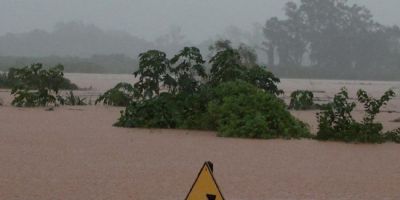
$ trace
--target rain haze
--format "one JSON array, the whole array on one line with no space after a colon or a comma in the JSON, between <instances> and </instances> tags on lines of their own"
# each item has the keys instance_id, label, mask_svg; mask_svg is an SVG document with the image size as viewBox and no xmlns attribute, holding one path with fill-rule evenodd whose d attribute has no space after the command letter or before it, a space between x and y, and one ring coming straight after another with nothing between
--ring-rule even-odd
<instances>
[{"instance_id":1,"label":"rain haze","mask_svg":"<svg viewBox=\"0 0 400 200\"><path fill-rule=\"evenodd\" d=\"M211 38L223 33L226 27L233 25L241 29L248 30L252 29L253 24L258 23L264 25L267 19L274 16L283 16L283 7L286 1L278 0L195 0L106 0L0 0L0 15L0 34L25 32L37 29L52 30L56 23L61 22L79 21L88 24L93 24L103 29L125 31L148 40L152 40L168 32L171 26L181 27L186 39L196 42ZM353 0L352 2L367 6L371 10L378 21L385 24L400 24L400 18L398 10L400 6L400 0Z\"/></svg>"},{"instance_id":2,"label":"rain haze","mask_svg":"<svg viewBox=\"0 0 400 200\"><path fill-rule=\"evenodd\" d=\"M344 199L361 200L400 199L400 0L0 0L0 200L37 200L56 199L89 200L94 199L139 200L217 200L310 199L321 200Z\"/></svg>"}]
</instances>

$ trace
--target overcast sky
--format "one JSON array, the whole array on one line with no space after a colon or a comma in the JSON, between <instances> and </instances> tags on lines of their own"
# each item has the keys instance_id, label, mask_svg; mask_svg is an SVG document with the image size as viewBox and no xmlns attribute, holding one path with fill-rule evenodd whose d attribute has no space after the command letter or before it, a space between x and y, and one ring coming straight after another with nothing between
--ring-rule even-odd
<instances>
[{"instance_id":1,"label":"overcast sky","mask_svg":"<svg viewBox=\"0 0 400 200\"><path fill-rule=\"evenodd\" d=\"M243 29L250 29L254 23L265 23L266 19L272 16L283 16L282 8L286 0L0 0L0 34L11 32L25 32L36 28L40 29L51 30L57 22L81 21L85 23L94 24L106 30L122 30L147 39L152 39L167 32L170 26L180 26L187 38L193 41L198 41L209 38L221 33L228 25L234 25ZM398 11L400 7L400 0L350 0L365 5L372 10L377 20L386 24L400 24L400 15Z\"/></svg>"}]
</instances>

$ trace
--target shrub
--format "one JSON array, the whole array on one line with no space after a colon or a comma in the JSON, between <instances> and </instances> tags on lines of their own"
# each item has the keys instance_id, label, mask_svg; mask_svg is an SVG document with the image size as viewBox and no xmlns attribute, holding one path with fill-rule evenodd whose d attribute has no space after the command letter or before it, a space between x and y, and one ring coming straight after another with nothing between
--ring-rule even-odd
<instances>
[{"instance_id":1,"label":"shrub","mask_svg":"<svg viewBox=\"0 0 400 200\"><path fill-rule=\"evenodd\" d=\"M239 79L245 77L246 69L240 61L241 58L239 52L235 49L231 48L227 48L216 53L210 60L211 65L210 74L210 83L215 86L221 83L230 81L234 81Z\"/></svg>"},{"instance_id":2,"label":"shrub","mask_svg":"<svg viewBox=\"0 0 400 200\"><path fill-rule=\"evenodd\" d=\"M134 74L135 77L139 77L139 80L134 86L138 91L142 98L146 99L147 98L152 98L159 95L161 90L160 86L161 84L165 86L169 87L169 89L176 87L176 81L167 73L170 69L170 61L166 58L166 53L156 50L150 50L146 52L139 55L139 68Z\"/></svg>"},{"instance_id":3,"label":"shrub","mask_svg":"<svg viewBox=\"0 0 400 200\"><path fill-rule=\"evenodd\" d=\"M245 59L241 57L246 49L238 50L225 45L209 60L212 64L209 76L205 73L201 54L197 48L185 48L170 61L166 59L165 53L153 50L140 55L140 68L135 74L140 80L131 90L138 93L137 97L126 95L118 94L125 97L128 105L115 125L125 127L164 128L181 128L215 130L219 131L218 135L226 137L269 138L294 138L311 137L305 124L297 120L287 111L283 102L276 96L284 92L278 89L277 84L280 80L271 73L254 63L254 58L248 53ZM159 84L167 86L169 90L165 92L160 92ZM211 78L206 83L196 80L207 77ZM109 92L103 97L119 90L115 88Z\"/></svg>"},{"instance_id":4,"label":"shrub","mask_svg":"<svg viewBox=\"0 0 400 200\"><path fill-rule=\"evenodd\" d=\"M209 122L209 117L207 111L207 106L209 99L208 93L206 93L207 89L203 89L201 93L191 94L181 93L176 95L168 93L161 93L160 95L150 99L134 101L130 102L125 111L121 112L121 116L115 126L128 127L157 128L181 128L192 129L215 130Z\"/></svg>"},{"instance_id":5,"label":"shrub","mask_svg":"<svg viewBox=\"0 0 400 200\"><path fill-rule=\"evenodd\" d=\"M400 143L400 128L393 130L385 133L385 137L386 141L391 141L393 142Z\"/></svg>"},{"instance_id":6,"label":"shrub","mask_svg":"<svg viewBox=\"0 0 400 200\"><path fill-rule=\"evenodd\" d=\"M73 92L71 91L70 91L67 96L63 97L61 96L57 96L57 99L61 105L79 106L83 106L88 104L86 102L86 98L80 98L79 96L75 96Z\"/></svg>"},{"instance_id":7,"label":"shrub","mask_svg":"<svg viewBox=\"0 0 400 200\"><path fill-rule=\"evenodd\" d=\"M344 88L334 97L334 101L326 106L322 112L317 115L319 123L319 129L316 138L320 140L336 140L350 142L373 143L381 143L388 139L396 139L396 132L382 133L383 125L374 121L375 117L379 112L381 107L387 103L394 95L394 92L390 90L385 93L380 99L375 99L371 97L363 90L359 90L357 94L359 103L363 103L365 115L362 122L358 122L352 117L351 113L356 106L356 102L350 103L348 101L349 97L346 89Z\"/></svg>"},{"instance_id":8,"label":"shrub","mask_svg":"<svg viewBox=\"0 0 400 200\"><path fill-rule=\"evenodd\" d=\"M216 130L215 126L212 120L209 116L208 111L208 105L210 100L214 98L213 89L208 85L202 85L197 91L197 92L192 94L182 93L178 94L176 98L176 102L180 111L180 117L181 121L178 128L190 129L207 130Z\"/></svg>"},{"instance_id":9,"label":"shrub","mask_svg":"<svg viewBox=\"0 0 400 200\"><path fill-rule=\"evenodd\" d=\"M250 68L246 70L246 82L247 82L265 91L275 95L280 95L284 93L283 90L278 89L277 85L280 81L281 80L274 75L274 74L262 67L257 65L255 65Z\"/></svg>"},{"instance_id":10,"label":"shrub","mask_svg":"<svg viewBox=\"0 0 400 200\"><path fill-rule=\"evenodd\" d=\"M289 106L289 109L300 110L304 110L313 109L317 106L314 103L313 99L314 97L313 93L311 91L303 90L296 90L298 91L294 91L291 95L291 98Z\"/></svg>"},{"instance_id":11,"label":"shrub","mask_svg":"<svg viewBox=\"0 0 400 200\"><path fill-rule=\"evenodd\" d=\"M194 93L199 87L201 83L198 79L203 79L207 77L207 75L204 66L205 61L204 61L199 49L195 47L186 47L182 50L169 61L174 66L170 69L173 74L176 80L174 80L174 84L177 88L178 92L182 92L190 94ZM175 93L175 87L174 90Z\"/></svg>"},{"instance_id":12,"label":"shrub","mask_svg":"<svg viewBox=\"0 0 400 200\"><path fill-rule=\"evenodd\" d=\"M0 88L12 88L25 83L22 83L27 81L25 80L21 80L21 77L20 77L22 69L10 68L8 73L0 73ZM79 89L77 85L73 83L68 79L61 77L58 87L61 90L75 90ZM62 72L64 68L60 65L53 68L51 69L57 68L61 69ZM32 66L40 66L42 69L42 64L34 64L30 67L32 70ZM18 73L19 75L15 74ZM24 67L27 68L29 67Z\"/></svg>"},{"instance_id":13,"label":"shrub","mask_svg":"<svg viewBox=\"0 0 400 200\"><path fill-rule=\"evenodd\" d=\"M216 86L222 83L231 81L242 80L247 82L263 90L272 94L277 95L283 94L283 91L278 89L277 84L281 80L273 75L273 74L257 64L256 65L257 58L256 54L249 48L242 45L238 49L232 48L229 41L218 41L213 48L217 50L216 54L210 59L211 66L210 73L210 84Z\"/></svg>"},{"instance_id":14,"label":"shrub","mask_svg":"<svg viewBox=\"0 0 400 200\"><path fill-rule=\"evenodd\" d=\"M123 127L131 127L154 128L177 128L177 116L179 116L176 105L175 98L173 95L166 93L161 93L160 95L153 98L141 101L131 101L125 110L126 111L121 111L121 116L118 121L115 125Z\"/></svg>"},{"instance_id":15,"label":"shrub","mask_svg":"<svg viewBox=\"0 0 400 200\"><path fill-rule=\"evenodd\" d=\"M166 93L162 93L158 96L150 99L133 102L121 113L121 117L115 125L126 127L163 128L185 128L194 129L217 130L219 136L228 137L262 138L266 139L273 138L294 138L309 137L310 135L305 124L296 119L286 110L285 106L281 100L272 94L263 91L250 84L243 81L238 81L220 84L217 88L212 88L204 86L197 94L189 95L183 93L176 95Z\"/></svg>"},{"instance_id":16,"label":"shrub","mask_svg":"<svg viewBox=\"0 0 400 200\"><path fill-rule=\"evenodd\" d=\"M394 91L390 90L389 90L379 99L375 99L371 97L369 97L366 91L360 90L357 92L358 100L359 102L364 104L365 112L366 113L364 119L363 118L363 123L368 124L373 123L377 114L380 112L380 108L388 103L395 95Z\"/></svg>"},{"instance_id":17,"label":"shrub","mask_svg":"<svg viewBox=\"0 0 400 200\"><path fill-rule=\"evenodd\" d=\"M49 104L56 104L57 99L56 98L61 86L65 84L65 80L63 76L63 66L61 65L56 66L47 70L43 68L42 64L33 64L33 65L18 69L10 69L8 76L10 80L15 81L12 89L11 94L15 96L14 100L12 101L12 105L19 106L19 107L24 106L28 107L39 106L45 106Z\"/></svg>"},{"instance_id":18,"label":"shrub","mask_svg":"<svg viewBox=\"0 0 400 200\"><path fill-rule=\"evenodd\" d=\"M64 78L62 78L62 80L59 86L60 89L63 90L77 90L79 89L77 85L73 83L68 79Z\"/></svg>"},{"instance_id":19,"label":"shrub","mask_svg":"<svg viewBox=\"0 0 400 200\"><path fill-rule=\"evenodd\" d=\"M14 90L13 88L12 93L15 97L12 102L12 105L19 107L28 107L45 106L49 104L54 104L56 103L56 99L55 95L49 93L49 90L45 89L41 89L37 91L33 91L25 89L18 89Z\"/></svg>"},{"instance_id":20,"label":"shrub","mask_svg":"<svg viewBox=\"0 0 400 200\"><path fill-rule=\"evenodd\" d=\"M95 102L95 104L102 103L107 105L116 106L128 106L131 101L139 95L138 92L131 84L127 83L118 83L115 87L107 91L98 98Z\"/></svg>"},{"instance_id":21,"label":"shrub","mask_svg":"<svg viewBox=\"0 0 400 200\"><path fill-rule=\"evenodd\" d=\"M273 95L265 92L248 83L241 81L236 81L222 84L215 89L215 99L208 106L209 117L216 123L216 127L219 133L218 136L229 137L260 138L268 139L273 138L296 138L309 137L310 135L305 124L294 118L286 109L284 104L280 99Z\"/></svg>"}]
</instances>

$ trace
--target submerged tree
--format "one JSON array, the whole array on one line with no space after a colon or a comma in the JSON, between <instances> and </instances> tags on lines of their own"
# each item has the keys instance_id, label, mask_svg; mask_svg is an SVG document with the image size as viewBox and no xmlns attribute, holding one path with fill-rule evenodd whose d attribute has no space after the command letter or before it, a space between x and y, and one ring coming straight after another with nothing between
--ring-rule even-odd
<instances>
[{"instance_id":1,"label":"submerged tree","mask_svg":"<svg viewBox=\"0 0 400 200\"><path fill-rule=\"evenodd\" d=\"M168 73L170 69L170 63L165 53L157 50L151 50L146 52L139 55L139 68L134 74L135 78L139 76L139 81L135 85L135 87L139 92L143 98L151 98L155 95L159 95L161 90L160 85L163 84L169 88L173 88L176 83L170 80L173 80Z\"/></svg>"},{"instance_id":2,"label":"submerged tree","mask_svg":"<svg viewBox=\"0 0 400 200\"><path fill-rule=\"evenodd\" d=\"M8 74L10 79L15 81L12 89L11 94L15 96L14 100L12 102L13 105L18 106L25 106L29 107L38 106L45 106L49 104L55 104L57 100L56 97L65 84L65 83L70 81L64 78L63 70L64 68L61 64L54 67L47 69L43 69L43 65L39 63L26 66L26 67L17 69L15 68L11 69Z\"/></svg>"},{"instance_id":3,"label":"submerged tree","mask_svg":"<svg viewBox=\"0 0 400 200\"><path fill-rule=\"evenodd\" d=\"M219 50L211 59L210 62L212 65L210 72L210 80L211 84L216 85L225 82L231 81L242 80L247 82L267 92L269 92L275 95L278 95L284 92L278 89L277 84L281 80L275 76L264 67L258 65L257 61L257 57L254 51L249 46L241 45L236 49L230 45L230 41L217 41L213 48Z\"/></svg>"},{"instance_id":4,"label":"submerged tree","mask_svg":"<svg viewBox=\"0 0 400 200\"><path fill-rule=\"evenodd\" d=\"M239 53L236 49L230 47L223 50L217 52L210 60L211 66L210 75L210 79L211 83L215 85L220 83L222 82L233 81L241 77L244 77L244 71L245 67L241 64L241 57Z\"/></svg>"},{"instance_id":5,"label":"submerged tree","mask_svg":"<svg viewBox=\"0 0 400 200\"><path fill-rule=\"evenodd\" d=\"M204 61L199 49L195 47L186 47L172 58L170 62L175 67L171 67L171 71L176 78L176 83L178 91L181 92L192 93L196 91L200 84L200 80L206 78L207 76L204 65L205 61Z\"/></svg>"}]
</instances>

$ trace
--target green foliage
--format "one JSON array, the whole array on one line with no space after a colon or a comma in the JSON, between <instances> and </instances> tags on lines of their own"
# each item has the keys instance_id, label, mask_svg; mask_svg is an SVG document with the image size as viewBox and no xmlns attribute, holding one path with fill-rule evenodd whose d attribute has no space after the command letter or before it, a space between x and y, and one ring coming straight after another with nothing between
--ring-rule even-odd
<instances>
[{"instance_id":1,"label":"green foliage","mask_svg":"<svg viewBox=\"0 0 400 200\"><path fill-rule=\"evenodd\" d=\"M203 79L207 77L207 75L204 66L205 61L203 59L199 49L195 47L186 47L176 55L170 61L172 65L176 65L170 70L176 78L176 84L178 88L178 92L193 93L199 88L200 82L195 78L199 78Z\"/></svg>"},{"instance_id":2,"label":"green foliage","mask_svg":"<svg viewBox=\"0 0 400 200\"><path fill-rule=\"evenodd\" d=\"M56 97L59 91L63 87L70 86L75 87L63 77L63 65L58 65L52 68L44 69L42 64L31 64L33 65L18 69L10 69L8 74L8 78L14 83L12 89L11 94L15 96L14 100L12 101L12 105L20 107L24 106L27 107L41 106L45 106L49 104L56 104Z\"/></svg>"},{"instance_id":3,"label":"green foliage","mask_svg":"<svg viewBox=\"0 0 400 200\"><path fill-rule=\"evenodd\" d=\"M62 78L62 80L59 86L59 89L64 90L77 90L79 89L77 85L73 83L68 79L66 78Z\"/></svg>"},{"instance_id":4,"label":"green foliage","mask_svg":"<svg viewBox=\"0 0 400 200\"><path fill-rule=\"evenodd\" d=\"M214 89L208 85L202 85L195 93L191 94L181 93L177 95L176 102L180 111L180 117L181 121L178 128L190 129L207 130L216 130L215 125L211 118L209 116L208 109L208 105L211 100L215 97L214 93Z\"/></svg>"},{"instance_id":5,"label":"green foliage","mask_svg":"<svg viewBox=\"0 0 400 200\"><path fill-rule=\"evenodd\" d=\"M348 101L349 97L347 92L344 88L334 97L334 101L326 106L322 112L318 114L319 130L316 138L322 140L337 140L349 142L376 143L380 143L391 138L395 140L396 136L396 132L382 133L383 125L374 121L375 117L379 112L381 107L387 103L395 95L393 91L389 90L379 99L370 98L364 90L359 90L357 94L359 102L364 104L365 114L364 118L362 122L358 122L352 117L351 113L356 106L356 102L349 103Z\"/></svg>"},{"instance_id":6,"label":"green foliage","mask_svg":"<svg viewBox=\"0 0 400 200\"><path fill-rule=\"evenodd\" d=\"M232 82L224 83L215 88L215 99L209 103L208 110L211 120L216 123L216 127L219 132L219 136L228 137L261 138L267 139L274 138L295 138L310 137L310 133L307 129L306 125L294 118L287 110L283 102L275 96L259 89L254 86L243 81Z\"/></svg>"},{"instance_id":7,"label":"green foliage","mask_svg":"<svg viewBox=\"0 0 400 200\"><path fill-rule=\"evenodd\" d=\"M283 90L278 89L277 85L280 81L280 79L275 76L272 72L268 71L264 68L261 67L257 65L256 65L247 70L246 77L246 81L259 88L265 91L275 95L280 95L284 93Z\"/></svg>"},{"instance_id":8,"label":"green foliage","mask_svg":"<svg viewBox=\"0 0 400 200\"><path fill-rule=\"evenodd\" d=\"M17 72L17 68L10 68L8 72L9 73L0 73L0 88L12 88L22 84L20 78L22 77L16 77L15 74ZM57 87L62 90L74 90L78 89L78 86L72 83L71 82L70 80L63 77L62 78L62 79ZM59 65L54 68L60 67L63 68L61 67L63 66ZM42 64L36 64L34 65L38 65L42 66ZM22 73L20 69L19 73ZM33 78L33 76L30 77Z\"/></svg>"},{"instance_id":9,"label":"green foliage","mask_svg":"<svg viewBox=\"0 0 400 200\"><path fill-rule=\"evenodd\" d=\"M167 73L170 69L170 63L167 58L165 53L157 50L150 50L146 52L139 55L139 69L134 73L135 77L139 76L139 81L134 85L141 95L141 97L145 99L147 98L151 98L160 94L160 84L163 83L163 85L172 88L176 86L174 79Z\"/></svg>"},{"instance_id":10,"label":"green foliage","mask_svg":"<svg viewBox=\"0 0 400 200\"><path fill-rule=\"evenodd\" d=\"M273 74L257 64L257 57L253 50L245 45L241 45L238 49L233 48L230 44L229 40L224 41L217 41L215 45L210 48L217 51L215 55L211 58L210 62L212 65L210 72L210 82L213 86L217 86L219 84L230 81L242 80L247 82L267 92L277 95L283 94L283 91L278 89L277 84L281 81Z\"/></svg>"},{"instance_id":11,"label":"green foliage","mask_svg":"<svg viewBox=\"0 0 400 200\"><path fill-rule=\"evenodd\" d=\"M289 109L299 110L303 110L314 109L315 107L314 101L313 100L314 96L312 92L311 91L303 90L296 90L298 91L294 91L291 95L291 100L289 105Z\"/></svg>"},{"instance_id":12,"label":"green foliage","mask_svg":"<svg viewBox=\"0 0 400 200\"><path fill-rule=\"evenodd\" d=\"M397 142L395 143L400 143L400 128L393 130L385 133L385 137L386 141Z\"/></svg>"},{"instance_id":13,"label":"green foliage","mask_svg":"<svg viewBox=\"0 0 400 200\"><path fill-rule=\"evenodd\" d=\"M125 111L121 111L121 116L118 121L115 125L125 127L132 127L155 128L176 128L179 114L177 111L177 107L174 96L168 93L161 93L160 95L150 99L135 102L135 101L130 102Z\"/></svg>"},{"instance_id":14,"label":"green foliage","mask_svg":"<svg viewBox=\"0 0 400 200\"><path fill-rule=\"evenodd\" d=\"M131 101L125 110L126 111L121 112L121 117L115 125L125 127L163 128L178 128L195 129L216 130L208 123L210 120L207 111L207 105L211 95L208 88L202 88L196 93L192 94L182 93L178 94L162 93L160 95L150 99L135 101Z\"/></svg>"},{"instance_id":15,"label":"green foliage","mask_svg":"<svg viewBox=\"0 0 400 200\"><path fill-rule=\"evenodd\" d=\"M74 95L73 91L71 91L66 95L68 96L63 97L59 95L57 97L58 102L62 105L79 106L83 106L87 105L86 100L86 98L82 98Z\"/></svg>"},{"instance_id":16,"label":"green foliage","mask_svg":"<svg viewBox=\"0 0 400 200\"><path fill-rule=\"evenodd\" d=\"M121 113L121 117L115 125L126 127L165 128L183 128L213 130L218 130L219 136L228 137L262 138L266 139L273 138L295 138L310 137L306 125L294 118L286 109L282 101L272 94L263 91L250 84L243 81L232 82L224 83L214 88L205 86L194 94L189 94L181 93L177 95L166 93L162 93L158 96L151 99L133 102Z\"/></svg>"},{"instance_id":17,"label":"green foliage","mask_svg":"<svg viewBox=\"0 0 400 200\"><path fill-rule=\"evenodd\" d=\"M234 81L239 79L245 77L245 67L241 64L240 59L240 55L238 51L232 48L228 48L217 52L210 60L211 65L210 76L210 80L211 84L216 85L217 85L223 82Z\"/></svg>"},{"instance_id":18,"label":"green foliage","mask_svg":"<svg viewBox=\"0 0 400 200\"><path fill-rule=\"evenodd\" d=\"M137 89L140 97L125 96L129 104L115 125L125 127L164 128L180 128L214 130L219 130L219 136L230 137L263 138L294 138L311 137L305 124L297 120L287 111L283 102L275 96L282 93L276 85L280 80L271 73L254 63L256 58L249 49L242 46L240 50L230 47L229 40L215 44L217 52L210 61L212 65L209 76L205 73L203 64L205 63L198 49L194 47L186 47L176 55L168 62L164 53L153 50L140 55L140 68L134 75L140 77L140 81L131 89ZM169 90L164 92L160 92L159 84L167 86ZM203 81L208 76L208 82Z\"/></svg>"},{"instance_id":19,"label":"green foliage","mask_svg":"<svg viewBox=\"0 0 400 200\"><path fill-rule=\"evenodd\" d=\"M30 90L24 89L19 89L17 90L13 90L12 93L15 97L13 101L12 100L12 105L19 107L30 107L45 106L49 104L54 104L56 103L56 99L54 95L50 94L48 90L46 89L39 90L34 92Z\"/></svg>"},{"instance_id":20,"label":"green foliage","mask_svg":"<svg viewBox=\"0 0 400 200\"><path fill-rule=\"evenodd\" d=\"M102 95L95 101L95 104L102 103L106 105L117 106L128 106L129 104L134 98L139 96L139 95L138 91L130 84L121 82L123 83L118 83L115 87L107 91Z\"/></svg>"},{"instance_id":21,"label":"green foliage","mask_svg":"<svg viewBox=\"0 0 400 200\"><path fill-rule=\"evenodd\" d=\"M380 108L385 105L395 96L395 92L392 90L387 91L380 99L375 99L371 97L369 97L366 91L360 90L359 90L357 94L359 102L364 104L364 107L366 114L363 120L364 120L363 123L368 124L373 123L377 114L380 112Z\"/></svg>"}]
</instances>

